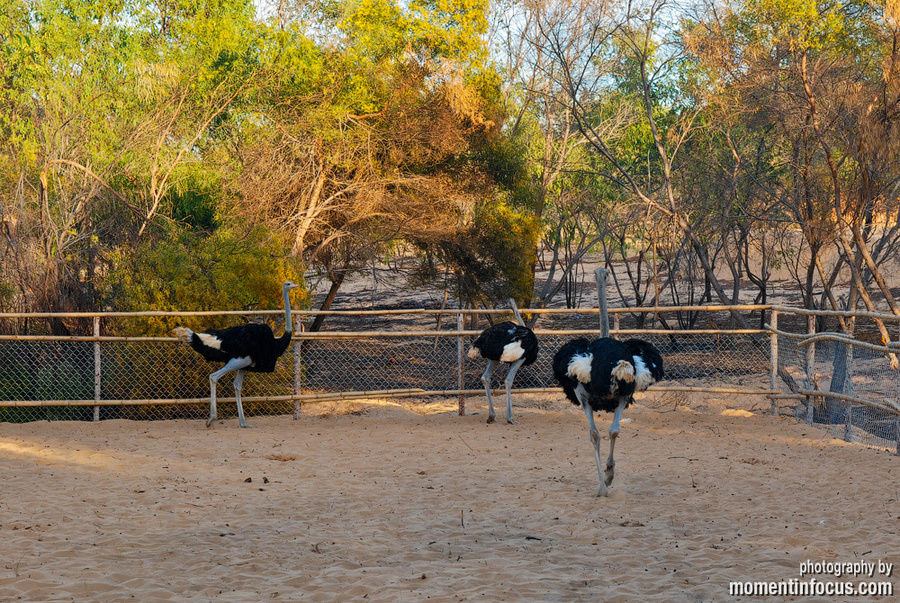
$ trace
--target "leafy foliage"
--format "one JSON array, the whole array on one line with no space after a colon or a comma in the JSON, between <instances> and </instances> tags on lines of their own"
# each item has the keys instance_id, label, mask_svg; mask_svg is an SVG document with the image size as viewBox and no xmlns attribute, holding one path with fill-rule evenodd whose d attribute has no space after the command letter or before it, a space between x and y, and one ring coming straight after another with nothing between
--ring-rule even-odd
<instances>
[{"instance_id":1,"label":"leafy foliage","mask_svg":"<svg viewBox=\"0 0 900 603\"><path fill-rule=\"evenodd\" d=\"M268 238L260 228L243 233L221 227L210 236L182 229L173 229L168 238L143 245L136 250L121 248L110 253L108 257L111 267L101 289L105 305L126 311L176 311L278 309L282 307L282 283L286 280L303 283L298 263L285 255L277 241ZM214 327L207 319L149 317L136 323L138 332L145 335L168 335L176 323L194 327ZM301 307L307 302L303 294L294 292L292 305Z\"/></svg>"},{"instance_id":2,"label":"leafy foliage","mask_svg":"<svg viewBox=\"0 0 900 603\"><path fill-rule=\"evenodd\" d=\"M454 236L430 242L422 248L424 260L417 273L419 281L432 281L441 277L440 266L446 266L453 275L452 286L458 298L471 305L482 303L488 305L502 302L511 297L523 304L530 302L533 289L532 267L536 260L536 246L540 231L540 221L532 215L522 213L503 203L487 203L479 206L470 224Z\"/></svg>"}]
</instances>

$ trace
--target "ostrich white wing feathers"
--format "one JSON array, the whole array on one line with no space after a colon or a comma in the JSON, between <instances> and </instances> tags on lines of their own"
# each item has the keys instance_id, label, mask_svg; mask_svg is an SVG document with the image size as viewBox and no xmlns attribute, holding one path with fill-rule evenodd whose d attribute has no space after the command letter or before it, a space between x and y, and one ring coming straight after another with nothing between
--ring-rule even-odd
<instances>
[{"instance_id":1,"label":"ostrich white wing feathers","mask_svg":"<svg viewBox=\"0 0 900 603\"><path fill-rule=\"evenodd\" d=\"M611 372L612 378L629 383L635 381L635 370L631 363L625 360L620 360Z\"/></svg>"},{"instance_id":2,"label":"ostrich white wing feathers","mask_svg":"<svg viewBox=\"0 0 900 603\"><path fill-rule=\"evenodd\" d=\"M572 357L569 363L567 371L567 375L576 379L581 383L590 383L591 379L591 367L593 359L593 354L586 355L576 355Z\"/></svg>"},{"instance_id":3,"label":"ostrich white wing feathers","mask_svg":"<svg viewBox=\"0 0 900 603\"><path fill-rule=\"evenodd\" d=\"M626 360L619 360L616 366L611 370L609 394L614 397L619 395L619 387L620 383L629 383L635 380L634 366Z\"/></svg>"},{"instance_id":4,"label":"ostrich white wing feathers","mask_svg":"<svg viewBox=\"0 0 900 603\"><path fill-rule=\"evenodd\" d=\"M204 333L196 333L196 335L205 346L216 349L221 349L222 342L216 337L210 334Z\"/></svg>"},{"instance_id":5,"label":"ostrich white wing feathers","mask_svg":"<svg viewBox=\"0 0 900 603\"><path fill-rule=\"evenodd\" d=\"M467 353L467 355L469 358L474 360L482 356L481 355L479 348L475 347L470 347Z\"/></svg>"},{"instance_id":6,"label":"ostrich white wing feathers","mask_svg":"<svg viewBox=\"0 0 900 603\"><path fill-rule=\"evenodd\" d=\"M520 341L515 341L504 346L502 354L500 358L500 362L514 362L520 359L525 353Z\"/></svg>"},{"instance_id":7,"label":"ostrich white wing feathers","mask_svg":"<svg viewBox=\"0 0 900 603\"><path fill-rule=\"evenodd\" d=\"M640 356L633 356L635 371L636 391L644 391L656 381L643 360Z\"/></svg>"}]
</instances>

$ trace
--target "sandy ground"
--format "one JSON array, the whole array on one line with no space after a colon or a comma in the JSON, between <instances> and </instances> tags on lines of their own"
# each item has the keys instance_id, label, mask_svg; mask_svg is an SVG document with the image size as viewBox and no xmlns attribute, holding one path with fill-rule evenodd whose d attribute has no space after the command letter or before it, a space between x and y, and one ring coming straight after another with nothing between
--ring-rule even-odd
<instances>
[{"instance_id":1,"label":"sandy ground","mask_svg":"<svg viewBox=\"0 0 900 603\"><path fill-rule=\"evenodd\" d=\"M617 474L609 498L595 498L598 478L582 412L552 395L516 400L517 425L485 424L484 398L470 398L466 417L456 415L454 401L342 403L310 406L298 422L288 417L251 417L255 429L239 429L233 419L207 430L202 421L0 424L0 601L614 601L729 601L729 582L810 580L857 583L871 579L818 572L800 577L803 562L875 563L874 578L900 589L900 578L880 575L878 562L900 564L900 459L890 453L843 443L812 427L757 411L720 414L731 402L701 404L702 412L649 399L649 392L628 411L617 446ZM797 601L887 600L891 597L770 597ZM598 421L604 435L610 417Z\"/></svg>"}]
</instances>

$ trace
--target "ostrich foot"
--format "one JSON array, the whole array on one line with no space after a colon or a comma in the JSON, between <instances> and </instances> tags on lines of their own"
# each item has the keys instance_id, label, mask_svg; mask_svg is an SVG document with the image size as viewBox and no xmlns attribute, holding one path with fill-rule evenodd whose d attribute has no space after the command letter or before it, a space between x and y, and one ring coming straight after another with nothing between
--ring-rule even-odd
<instances>
[{"instance_id":1,"label":"ostrich foot","mask_svg":"<svg viewBox=\"0 0 900 603\"><path fill-rule=\"evenodd\" d=\"M495 422L496 418L495 415L491 414L490 413L487 420L487 424L491 424Z\"/></svg>"},{"instance_id":2,"label":"ostrich foot","mask_svg":"<svg viewBox=\"0 0 900 603\"><path fill-rule=\"evenodd\" d=\"M605 483L601 482L600 488L599 488L597 493L597 497L608 497L608 491L607 486Z\"/></svg>"},{"instance_id":3,"label":"ostrich foot","mask_svg":"<svg viewBox=\"0 0 900 603\"><path fill-rule=\"evenodd\" d=\"M211 428L213 424L217 419L216 415L212 415L206 422L206 424L207 428Z\"/></svg>"},{"instance_id":4,"label":"ostrich foot","mask_svg":"<svg viewBox=\"0 0 900 603\"><path fill-rule=\"evenodd\" d=\"M604 481L607 486L611 484L614 478L614 465L608 466L604 473Z\"/></svg>"},{"instance_id":5,"label":"ostrich foot","mask_svg":"<svg viewBox=\"0 0 900 603\"><path fill-rule=\"evenodd\" d=\"M509 417L508 416L507 421L508 423L514 425L518 424L518 421L516 421L513 419Z\"/></svg>"}]
</instances>

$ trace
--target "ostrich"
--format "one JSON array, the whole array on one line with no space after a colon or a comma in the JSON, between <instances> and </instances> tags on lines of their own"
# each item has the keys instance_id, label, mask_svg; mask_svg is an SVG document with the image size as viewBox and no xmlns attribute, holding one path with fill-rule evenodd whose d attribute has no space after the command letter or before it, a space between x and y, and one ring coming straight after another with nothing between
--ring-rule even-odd
<instances>
[{"instance_id":1,"label":"ostrich","mask_svg":"<svg viewBox=\"0 0 900 603\"><path fill-rule=\"evenodd\" d=\"M469 349L468 357L472 359L483 357L489 361L481 379L484 384L489 406L489 414L487 423L493 423L496 417L491 394L491 375L497 362L511 363L505 381L507 400L507 422L511 424L518 423L513 419L511 397L511 389L516 372L521 366L531 364L535 361L538 351L538 343L532 329L507 321L495 325L482 332Z\"/></svg>"},{"instance_id":2,"label":"ostrich","mask_svg":"<svg viewBox=\"0 0 900 603\"><path fill-rule=\"evenodd\" d=\"M554 355L553 366L554 376L562 386L567 398L577 406L582 407L588 420L590 440L593 446L600 482L597 496L608 496L607 486L613 481L615 464L613 453L622 412L633 400L633 392L646 390L649 386L664 377L663 360L658 350L648 342L636 339L630 339L623 342L610 338L602 338L591 341L580 337L566 344ZM609 430L610 450L605 473L602 468L600 453L601 436L594 423L593 413L598 411L614 412L614 417Z\"/></svg>"},{"instance_id":3,"label":"ostrich","mask_svg":"<svg viewBox=\"0 0 900 603\"><path fill-rule=\"evenodd\" d=\"M240 427L246 428L251 427L246 421L243 412L241 400L241 387L246 372L273 372L278 358L283 354L289 344L292 334L291 310L289 294L290 290L299 286L287 280L283 286L283 294L285 310L285 331L282 337L276 339L271 328L263 324L246 324L220 330L210 329L198 334L185 327L178 327L173 330L180 341L189 345L206 359L213 362L226 362L225 366L210 375L210 416L207 422L207 427L211 426L217 417L216 404L216 387L218 379L232 371L237 371L234 380L235 395Z\"/></svg>"}]
</instances>

